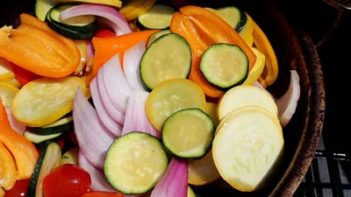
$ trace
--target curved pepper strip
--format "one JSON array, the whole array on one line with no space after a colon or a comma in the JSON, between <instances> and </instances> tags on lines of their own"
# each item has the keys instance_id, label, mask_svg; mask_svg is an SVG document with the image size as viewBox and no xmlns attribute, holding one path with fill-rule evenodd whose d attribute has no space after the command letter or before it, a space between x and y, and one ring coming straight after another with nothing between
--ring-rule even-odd
<instances>
[{"instance_id":1,"label":"curved pepper strip","mask_svg":"<svg viewBox=\"0 0 351 197\"><path fill-rule=\"evenodd\" d=\"M214 98L218 98L224 94L224 92L212 85L205 79L200 70L199 64L203 53L208 47L209 45L202 40L198 34L194 26L188 17L178 12L173 15L170 28L171 28L171 31L179 34L183 36L188 42L191 47L192 53L192 65L190 74L189 79L193 81L199 85L203 90L207 96Z\"/></svg>"},{"instance_id":2,"label":"curved pepper strip","mask_svg":"<svg viewBox=\"0 0 351 197\"><path fill-rule=\"evenodd\" d=\"M15 163L13 159L11 154L5 146L0 142L0 187L0 191L2 187L3 188L6 190L8 190L12 188L15 184L16 180L16 168ZM0 192L0 197L1 195L1 190Z\"/></svg>"},{"instance_id":3,"label":"curved pepper strip","mask_svg":"<svg viewBox=\"0 0 351 197\"><path fill-rule=\"evenodd\" d=\"M235 30L221 18L219 16L207 9L195 6L185 6L180 9L180 12L185 15L190 17L190 19L193 23L202 37L202 39L208 39L208 43L223 43L232 44L236 45L242 49L248 58L250 70L252 68L256 60L256 56L251 49Z\"/></svg>"},{"instance_id":4,"label":"curved pepper strip","mask_svg":"<svg viewBox=\"0 0 351 197\"><path fill-rule=\"evenodd\" d=\"M254 45L266 56L265 67L263 72L259 80L260 84L265 87L273 84L274 83L278 76L279 71L278 62L274 51L267 37L260 27L253 21L253 31Z\"/></svg>"},{"instance_id":5,"label":"curved pepper strip","mask_svg":"<svg viewBox=\"0 0 351 197\"><path fill-rule=\"evenodd\" d=\"M7 114L3 105L0 98L0 123L1 127L0 132L0 141L9 151L13 157L15 161L17 169L16 179L18 180L23 179L30 178L34 170L34 168L39 156L38 152L33 143L28 140L22 135L13 130L11 126L7 117Z\"/></svg>"},{"instance_id":6,"label":"curved pepper strip","mask_svg":"<svg viewBox=\"0 0 351 197\"><path fill-rule=\"evenodd\" d=\"M78 65L80 61L80 55L78 50L73 41L68 39L49 29L49 27L43 22L27 14L21 14L21 24L17 29L13 29L10 27L5 26L0 29L0 56L21 67L38 75L57 78L66 76L72 73Z\"/></svg>"},{"instance_id":7,"label":"curved pepper strip","mask_svg":"<svg viewBox=\"0 0 351 197\"><path fill-rule=\"evenodd\" d=\"M170 28L172 32L180 34L187 40L191 47L192 51L192 69L189 78L198 84L204 91L207 96L213 98L218 98L222 96L224 92L211 84L205 79L200 70L199 65L203 53L210 45L217 43L225 43L238 45L243 50L247 56L249 61L249 67L252 68L256 60L256 56L251 49L234 29L231 27L222 19L214 13L204 8L193 6L185 6L180 9L180 13L176 13L173 15Z\"/></svg>"},{"instance_id":8,"label":"curved pepper strip","mask_svg":"<svg viewBox=\"0 0 351 197\"><path fill-rule=\"evenodd\" d=\"M93 47L95 51L92 70L86 78L86 81L89 82L96 76L99 70L111 57L117 53L120 53L120 57L122 61L124 52L136 44L142 41L146 43L150 36L154 33L158 32L160 30L147 30L145 31L135 32L119 36L107 37L93 37L92 41Z\"/></svg>"},{"instance_id":9,"label":"curved pepper strip","mask_svg":"<svg viewBox=\"0 0 351 197\"><path fill-rule=\"evenodd\" d=\"M155 4L156 0L133 0L131 1L120 9L120 13L129 21L135 19L140 15L145 13Z\"/></svg>"},{"instance_id":10,"label":"curved pepper strip","mask_svg":"<svg viewBox=\"0 0 351 197\"><path fill-rule=\"evenodd\" d=\"M251 17L251 16L246 13L245 13L247 17L247 21L243 28L239 33L240 37L241 36L248 46L252 47L253 45L253 23L254 23L252 18Z\"/></svg>"}]
</instances>

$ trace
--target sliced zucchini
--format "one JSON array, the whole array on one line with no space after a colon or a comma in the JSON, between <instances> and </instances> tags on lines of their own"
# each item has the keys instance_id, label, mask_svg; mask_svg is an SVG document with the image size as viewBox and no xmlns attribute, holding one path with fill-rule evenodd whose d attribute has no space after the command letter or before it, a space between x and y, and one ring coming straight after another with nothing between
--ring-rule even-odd
<instances>
[{"instance_id":1,"label":"sliced zucchini","mask_svg":"<svg viewBox=\"0 0 351 197\"><path fill-rule=\"evenodd\" d=\"M53 123L43 127L34 127L28 128L29 131L40 135L48 135L52 134L61 133L69 131L73 128L73 117L71 116L69 117L65 117Z\"/></svg>"},{"instance_id":2,"label":"sliced zucchini","mask_svg":"<svg viewBox=\"0 0 351 197\"><path fill-rule=\"evenodd\" d=\"M238 8L233 6L228 6L230 7L225 7L215 10L216 13L221 17L232 27L238 32L240 32L243 28L247 21L247 17L246 14L242 10Z\"/></svg>"},{"instance_id":3,"label":"sliced zucchini","mask_svg":"<svg viewBox=\"0 0 351 197\"><path fill-rule=\"evenodd\" d=\"M200 69L207 81L216 86L226 89L232 87L241 83L245 80L248 74L249 68L249 64L248 59L245 53L238 46L234 45L225 44L221 43L222 44L215 44L208 48L204 53L201 59L200 64Z\"/></svg>"},{"instance_id":4,"label":"sliced zucchini","mask_svg":"<svg viewBox=\"0 0 351 197\"><path fill-rule=\"evenodd\" d=\"M214 163L221 177L234 188L240 191L249 192L256 190L263 186L269 176L273 171L274 166L278 162L284 146L284 142L281 125L268 113L263 112L262 110L249 109L247 110L241 110L227 118L226 117L217 129L217 132L213 142L212 150Z\"/></svg>"},{"instance_id":5,"label":"sliced zucchini","mask_svg":"<svg viewBox=\"0 0 351 197\"><path fill-rule=\"evenodd\" d=\"M212 151L209 151L205 156L199 159L193 159L189 160L188 173L188 183L192 185L197 185L197 186L211 183L216 180L220 178L220 176L218 172L214 163L212 155Z\"/></svg>"},{"instance_id":6,"label":"sliced zucchini","mask_svg":"<svg viewBox=\"0 0 351 197\"><path fill-rule=\"evenodd\" d=\"M149 119L152 124L157 130L161 130L165 120L173 113L182 109L191 108L199 108L202 110L206 110L206 102L205 95L201 88L198 85L191 81L186 79L172 79L162 83L153 90L150 94L146 102L146 112Z\"/></svg>"},{"instance_id":7,"label":"sliced zucchini","mask_svg":"<svg viewBox=\"0 0 351 197\"><path fill-rule=\"evenodd\" d=\"M168 6L159 4L155 4L154 6L145 13L141 15L138 16L138 22L144 27L150 29L165 29L169 27L170 25L171 20L172 16L175 11L173 8Z\"/></svg>"},{"instance_id":8,"label":"sliced zucchini","mask_svg":"<svg viewBox=\"0 0 351 197\"><path fill-rule=\"evenodd\" d=\"M61 150L58 144L53 142L49 142L51 143L43 143L40 149L40 155L34 169L34 171L30 180L27 192L28 197L42 197L43 195L43 191L42 186L44 177L50 173L54 168L58 166L61 156Z\"/></svg>"},{"instance_id":9,"label":"sliced zucchini","mask_svg":"<svg viewBox=\"0 0 351 197\"><path fill-rule=\"evenodd\" d=\"M176 112L169 117L165 122L163 126L162 133L162 139L165 146L171 153L179 157L184 158L199 158L206 154L212 142L214 135L215 128L214 124L212 120L206 113L201 110L197 108L188 108Z\"/></svg>"},{"instance_id":10,"label":"sliced zucchini","mask_svg":"<svg viewBox=\"0 0 351 197\"><path fill-rule=\"evenodd\" d=\"M57 138L58 137L62 135L62 133L57 133L44 135L40 135L35 133L33 133L29 131L25 131L23 135L24 135L24 137L28 139L30 141L36 144L42 143L42 142Z\"/></svg>"},{"instance_id":11,"label":"sliced zucchini","mask_svg":"<svg viewBox=\"0 0 351 197\"><path fill-rule=\"evenodd\" d=\"M168 34L172 32L168 29L165 30L163 30L155 33L150 36L148 40L147 45L148 47L156 40L162 36Z\"/></svg>"},{"instance_id":12,"label":"sliced zucchini","mask_svg":"<svg viewBox=\"0 0 351 197\"><path fill-rule=\"evenodd\" d=\"M131 132L115 140L110 147L106 154L104 166L104 173L109 183L116 189L126 194L139 194L144 193L151 189L155 185L166 169L168 164L167 156L159 140L156 138L148 134L140 132Z\"/></svg>"},{"instance_id":13,"label":"sliced zucchini","mask_svg":"<svg viewBox=\"0 0 351 197\"><path fill-rule=\"evenodd\" d=\"M248 106L258 106L263 108L272 114L273 118L278 116L278 109L276 104L272 96L267 90L259 88L255 86L241 85L242 86L237 86L227 91L221 99L218 106L218 116L221 121L226 115L235 110L241 107Z\"/></svg>"},{"instance_id":14,"label":"sliced zucchini","mask_svg":"<svg viewBox=\"0 0 351 197\"><path fill-rule=\"evenodd\" d=\"M144 84L150 89L154 89L160 83L169 79L180 78L187 78L190 72L191 64L191 49L187 41L183 37L178 34L172 33L162 36L154 42L148 47L141 60L140 67L140 72L141 78Z\"/></svg>"},{"instance_id":15,"label":"sliced zucchini","mask_svg":"<svg viewBox=\"0 0 351 197\"><path fill-rule=\"evenodd\" d=\"M58 79L44 78L31 81L21 88L19 92L16 95L13 101L12 110L15 118L20 121L31 127L41 127L50 124L59 119L64 115L68 113L72 110L73 99L75 95L77 89L80 88L85 94L86 90L86 85L82 78L75 77L67 77Z\"/></svg>"},{"instance_id":16,"label":"sliced zucchini","mask_svg":"<svg viewBox=\"0 0 351 197\"><path fill-rule=\"evenodd\" d=\"M71 7L73 5L57 5L50 10L46 16L46 22L48 22L48 25L56 31L61 34L67 37L75 39L86 39L91 38L97 29L97 25L96 21L95 16L90 15L86 15L74 17L71 18L66 20L61 20L60 17L60 13L66 9Z\"/></svg>"},{"instance_id":17,"label":"sliced zucchini","mask_svg":"<svg viewBox=\"0 0 351 197\"><path fill-rule=\"evenodd\" d=\"M51 8L55 6L55 4L51 1L53 0L36 0L35 7L35 11L34 9L35 14L39 20L40 19L41 21L45 21L46 16L48 12L49 12Z\"/></svg>"}]
</instances>

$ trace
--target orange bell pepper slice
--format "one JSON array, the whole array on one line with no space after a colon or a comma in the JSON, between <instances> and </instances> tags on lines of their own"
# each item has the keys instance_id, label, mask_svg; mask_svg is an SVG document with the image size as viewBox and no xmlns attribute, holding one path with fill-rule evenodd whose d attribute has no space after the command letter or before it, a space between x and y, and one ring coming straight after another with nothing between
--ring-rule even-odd
<instances>
[{"instance_id":1,"label":"orange bell pepper slice","mask_svg":"<svg viewBox=\"0 0 351 197\"><path fill-rule=\"evenodd\" d=\"M36 163L39 156L38 152L33 143L28 140L23 136L12 129L8 120L6 112L0 98L0 137L0 141L9 151L13 157L15 161L17 169L17 174L16 176L17 180L22 179L30 178L33 172Z\"/></svg>"},{"instance_id":2,"label":"orange bell pepper slice","mask_svg":"<svg viewBox=\"0 0 351 197\"><path fill-rule=\"evenodd\" d=\"M233 44L239 46L244 52L247 56L249 61L249 66L251 70L256 60L256 56L251 49L234 29L220 17L211 11L207 9L195 6L185 6L180 9L180 12L185 15L190 17L190 19L199 32L202 39L207 41L207 43L222 43Z\"/></svg>"},{"instance_id":3,"label":"orange bell pepper slice","mask_svg":"<svg viewBox=\"0 0 351 197\"><path fill-rule=\"evenodd\" d=\"M11 154L4 145L0 142L0 181L1 179L0 186L0 191L2 187L3 188L7 190L11 189L15 184L16 180L16 168L15 163L13 159Z\"/></svg>"},{"instance_id":4,"label":"orange bell pepper slice","mask_svg":"<svg viewBox=\"0 0 351 197\"><path fill-rule=\"evenodd\" d=\"M203 90L207 96L214 98L218 98L224 94L224 92L212 85L205 79L200 70L199 64L201 57L203 53L208 47L208 43L205 43L198 34L194 26L188 17L178 12L173 15L170 28L172 32L178 33L184 37L188 42L192 50L192 65L190 74L189 79L193 81L199 85Z\"/></svg>"},{"instance_id":5,"label":"orange bell pepper slice","mask_svg":"<svg viewBox=\"0 0 351 197\"><path fill-rule=\"evenodd\" d=\"M157 32L160 30L147 30L145 31L135 32L128 34L120 36L108 37L93 37L92 41L95 52L93 60L93 67L91 73L87 77L88 81L92 80L96 75L101 66L107 62L111 57L117 53L120 53L121 60L122 60L124 52L136 44L142 41L146 42L152 34Z\"/></svg>"},{"instance_id":6,"label":"orange bell pepper slice","mask_svg":"<svg viewBox=\"0 0 351 197\"><path fill-rule=\"evenodd\" d=\"M52 30L43 22L27 14L21 14L21 24L17 29L13 29L10 27L5 26L0 29L0 57L2 57L29 71L42 76L58 78L66 76L74 72L80 61L80 54L78 49L73 41L62 36Z\"/></svg>"}]
</instances>

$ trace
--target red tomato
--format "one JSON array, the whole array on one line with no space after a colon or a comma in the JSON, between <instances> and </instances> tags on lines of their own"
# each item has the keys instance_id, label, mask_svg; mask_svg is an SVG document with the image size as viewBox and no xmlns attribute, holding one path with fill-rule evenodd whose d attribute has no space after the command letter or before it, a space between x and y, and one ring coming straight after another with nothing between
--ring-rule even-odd
<instances>
[{"instance_id":1,"label":"red tomato","mask_svg":"<svg viewBox=\"0 0 351 197\"><path fill-rule=\"evenodd\" d=\"M85 194L81 197L123 197L125 196L121 193L115 192L90 192Z\"/></svg>"},{"instance_id":2,"label":"red tomato","mask_svg":"<svg viewBox=\"0 0 351 197\"><path fill-rule=\"evenodd\" d=\"M9 190L5 192L5 196L3 197L23 197L27 196L27 191L29 183L29 179L22 179L24 180L19 180L15 183L14 187Z\"/></svg>"},{"instance_id":3,"label":"red tomato","mask_svg":"<svg viewBox=\"0 0 351 197\"><path fill-rule=\"evenodd\" d=\"M70 197L80 197L84 194L89 191L89 188L91 184L91 179L89 173L83 169L75 165L69 164L65 164L55 169L48 175L44 178L43 183L43 192L45 197L63 197L61 196Z\"/></svg>"}]
</instances>

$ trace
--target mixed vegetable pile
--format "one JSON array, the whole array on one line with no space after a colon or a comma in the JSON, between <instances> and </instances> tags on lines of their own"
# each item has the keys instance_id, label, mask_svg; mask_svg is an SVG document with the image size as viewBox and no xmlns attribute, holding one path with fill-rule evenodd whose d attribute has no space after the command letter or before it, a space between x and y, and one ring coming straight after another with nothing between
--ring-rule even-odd
<instances>
[{"instance_id":1,"label":"mixed vegetable pile","mask_svg":"<svg viewBox=\"0 0 351 197\"><path fill-rule=\"evenodd\" d=\"M131 0L123 4L118 0L36 0L34 16L26 13L20 15L19 27L3 26L0 30L0 196L82 196L87 197L136 195L158 197L176 197L196 196L191 187L205 185L221 179L237 190L247 192L258 190L265 185L284 148L283 127L288 124L294 113L300 96L299 76L296 71L291 71L290 87L282 97L276 99L265 89L276 81L278 74L278 62L268 38L247 12L233 6L215 9L206 7L184 6L177 9L159 3L154 0Z\"/></svg>"}]
</instances>

